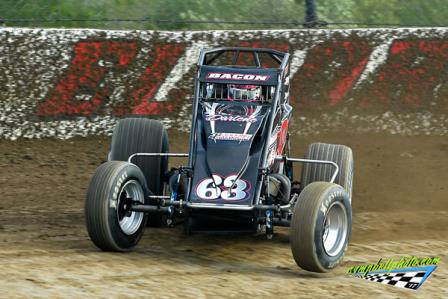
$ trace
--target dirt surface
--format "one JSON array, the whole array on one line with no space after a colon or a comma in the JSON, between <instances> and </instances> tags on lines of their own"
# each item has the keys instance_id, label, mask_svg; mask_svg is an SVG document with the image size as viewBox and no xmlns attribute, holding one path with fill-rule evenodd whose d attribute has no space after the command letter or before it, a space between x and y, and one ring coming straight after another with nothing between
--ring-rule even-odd
<instances>
[{"instance_id":1,"label":"dirt surface","mask_svg":"<svg viewBox=\"0 0 448 299\"><path fill-rule=\"evenodd\" d=\"M344 143L354 148L356 166L353 202L354 218L352 241L343 264L332 273L321 275L305 272L295 265L290 252L287 229L278 229L274 240L266 240L265 235L227 236L194 235L189 237L183 236L181 228L148 229L139 245L132 252L124 254L100 252L90 241L85 230L83 210L84 197L88 181L94 170L107 156L109 138L104 137L66 140L38 140L0 141L0 266L0 297L113 297L142 296L150 298L194 298L263 296L285 298L364 297L393 298L448 298L447 262L448 256L448 141L446 137L415 136L407 137L384 134L341 134L296 137L293 153L302 157L306 144L316 141ZM374 263L380 258L410 256L441 256L441 265L418 291L404 290L350 277L344 274L348 267L360 263ZM171 133L171 151L180 151L186 148L186 136L179 133Z\"/></svg>"}]
</instances>

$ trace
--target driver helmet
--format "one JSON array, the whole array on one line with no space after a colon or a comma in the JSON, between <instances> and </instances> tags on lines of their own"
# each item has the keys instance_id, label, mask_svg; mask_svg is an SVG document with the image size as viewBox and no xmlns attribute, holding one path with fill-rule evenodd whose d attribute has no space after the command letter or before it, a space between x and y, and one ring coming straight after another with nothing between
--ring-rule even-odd
<instances>
[{"instance_id":1,"label":"driver helmet","mask_svg":"<svg viewBox=\"0 0 448 299\"><path fill-rule=\"evenodd\" d=\"M261 87L256 85L245 85L229 84L228 87L228 100L236 100L250 102L261 100Z\"/></svg>"}]
</instances>

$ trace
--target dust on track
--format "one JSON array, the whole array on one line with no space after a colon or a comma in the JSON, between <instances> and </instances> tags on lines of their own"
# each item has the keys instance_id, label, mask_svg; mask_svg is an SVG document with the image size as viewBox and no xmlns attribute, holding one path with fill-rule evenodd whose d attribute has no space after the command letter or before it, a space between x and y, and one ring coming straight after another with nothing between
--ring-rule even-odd
<instances>
[{"instance_id":1,"label":"dust on track","mask_svg":"<svg viewBox=\"0 0 448 299\"><path fill-rule=\"evenodd\" d=\"M445 264L448 257L448 183L448 139L442 136L399 136L380 134L331 133L294 138L293 154L302 156L308 143L318 141L347 144L353 148L356 164L353 201L354 221L352 240L343 264L333 272L321 275L305 272L294 264L289 248L287 228L279 228L274 240L268 241L264 235L224 236L194 235L189 237L183 236L181 228L147 229L141 242L134 251L126 254L101 252L89 241L85 228L83 211L84 197L89 179L96 167L106 159L110 139L106 137L78 138L63 141L51 139L35 140L0 141L0 263L2 270L0 281L0 297L28 296L79 297L83 296L118 297L136 296L172 298L181 297L199 298L208 297L276 296L298 298L303 296L308 298L355 296L389 298L409 297L448 298L447 268ZM344 272L351 264L376 262L379 257L398 257L404 255L427 256L441 256L442 263L423 286L415 292L368 282L346 276ZM172 130L170 143L172 151L185 151L187 135Z\"/></svg>"}]
</instances>

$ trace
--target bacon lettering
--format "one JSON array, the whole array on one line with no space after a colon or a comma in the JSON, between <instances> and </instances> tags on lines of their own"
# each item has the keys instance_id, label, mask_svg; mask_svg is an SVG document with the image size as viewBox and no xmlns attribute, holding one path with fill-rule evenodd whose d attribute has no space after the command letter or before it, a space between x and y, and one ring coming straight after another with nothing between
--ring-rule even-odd
<instances>
[{"instance_id":1,"label":"bacon lettering","mask_svg":"<svg viewBox=\"0 0 448 299\"><path fill-rule=\"evenodd\" d=\"M266 81L271 77L267 75L243 74L233 73L225 73L211 72L213 73L208 73L206 77L208 79L229 80L237 80L256 81Z\"/></svg>"}]
</instances>

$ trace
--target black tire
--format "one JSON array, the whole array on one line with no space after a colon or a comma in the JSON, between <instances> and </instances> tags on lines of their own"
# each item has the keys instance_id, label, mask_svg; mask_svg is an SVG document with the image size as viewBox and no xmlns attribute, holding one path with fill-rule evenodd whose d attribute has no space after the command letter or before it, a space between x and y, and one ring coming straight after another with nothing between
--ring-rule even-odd
<instances>
[{"instance_id":1,"label":"black tire","mask_svg":"<svg viewBox=\"0 0 448 299\"><path fill-rule=\"evenodd\" d=\"M140 212L125 212L124 200L128 195L125 190L131 183L136 193L133 199L146 204L146 198L147 188L144 176L140 169L136 166L127 162L117 161L107 161L98 167L90 182L87 192L85 204L85 214L87 231L94 244L99 248L105 251L117 251L121 252L128 251L137 244L141 237L145 228L147 219L147 214ZM127 217L131 217L135 216L137 220L129 230L124 229L124 224L119 223Z\"/></svg>"},{"instance_id":2,"label":"black tire","mask_svg":"<svg viewBox=\"0 0 448 299\"><path fill-rule=\"evenodd\" d=\"M291 248L294 259L298 266L305 270L315 272L327 272L337 266L341 261L346 251L351 234L352 222L352 214L348 194L344 188L337 184L326 182L313 182L305 187L305 188L300 194L296 205L295 205L290 228L290 236ZM332 230L337 233L330 235L336 240L332 246L331 238L325 238L325 224L332 224L341 230ZM331 217L332 221L326 222L326 217Z\"/></svg>"},{"instance_id":3,"label":"black tire","mask_svg":"<svg viewBox=\"0 0 448 299\"><path fill-rule=\"evenodd\" d=\"M120 121L115 128L112 137L111 150L109 156L109 160L122 161L127 161L130 155L138 152L155 153L168 153L168 135L162 123L158 121L144 118L127 118ZM144 175L149 189L154 195L163 195L164 185L164 176L167 171L168 165L168 161L167 157L148 157L143 156L133 158L132 162L140 168ZM162 214L153 214L148 220L148 226L155 227L161 227L164 218Z\"/></svg>"},{"instance_id":4,"label":"black tire","mask_svg":"<svg viewBox=\"0 0 448 299\"><path fill-rule=\"evenodd\" d=\"M342 145L319 143L312 143L308 148L308 150L305 156L306 159L321 160L334 161L339 167L339 172L334 182L335 183L345 188L349 195L350 201L351 203L354 171L354 162L352 150L349 147ZM304 163L302 168L301 179L301 188L302 190L309 184L313 182L322 181L329 182L334 171L334 167L328 164Z\"/></svg>"}]
</instances>

